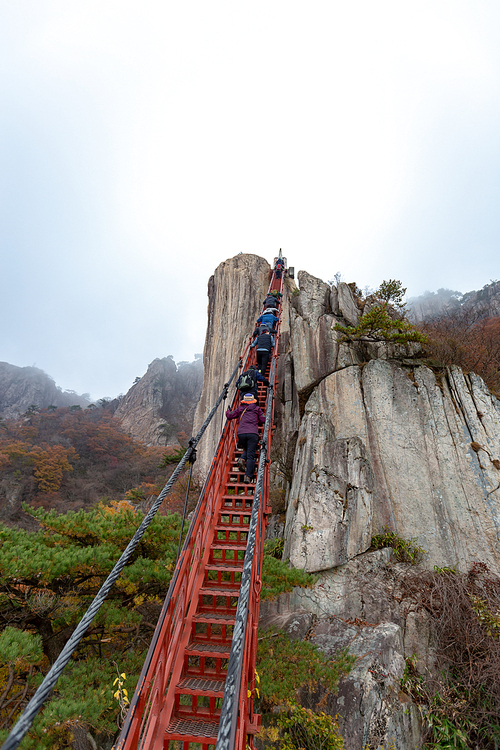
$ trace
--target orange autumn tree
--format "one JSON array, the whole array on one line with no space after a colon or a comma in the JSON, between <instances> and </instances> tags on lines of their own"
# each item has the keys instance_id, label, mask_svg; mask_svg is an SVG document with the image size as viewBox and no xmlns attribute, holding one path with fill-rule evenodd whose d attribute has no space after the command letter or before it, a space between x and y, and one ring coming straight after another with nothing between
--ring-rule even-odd
<instances>
[{"instance_id":1,"label":"orange autumn tree","mask_svg":"<svg viewBox=\"0 0 500 750\"><path fill-rule=\"evenodd\" d=\"M46 444L39 446L20 441L4 444L0 449L0 468L5 470L11 467L18 473L24 471L33 472L39 492L55 492L60 489L64 474L73 470L70 460L75 460L79 457L73 447L66 448L60 445L50 446Z\"/></svg>"},{"instance_id":2,"label":"orange autumn tree","mask_svg":"<svg viewBox=\"0 0 500 750\"><path fill-rule=\"evenodd\" d=\"M59 445L53 446L38 447L35 449L34 468L34 476L36 480L39 491L44 492L56 492L60 489L64 473L74 471L70 461L78 459L76 452L73 447L67 448Z\"/></svg>"}]
</instances>

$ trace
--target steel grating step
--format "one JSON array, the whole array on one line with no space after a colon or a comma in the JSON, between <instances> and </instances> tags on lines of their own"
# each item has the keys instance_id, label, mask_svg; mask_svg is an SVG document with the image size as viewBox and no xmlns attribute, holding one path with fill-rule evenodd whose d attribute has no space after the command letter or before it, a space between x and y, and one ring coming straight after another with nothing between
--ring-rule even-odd
<instances>
[{"instance_id":1,"label":"steel grating step","mask_svg":"<svg viewBox=\"0 0 500 750\"><path fill-rule=\"evenodd\" d=\"M190 720L173 717L166 731L166 735L168 735L168 739L190 741L196 742L201 738L208 740L211 744L215 744L218 732L219 725L218 723Z\"/></svg>"},{"instance_id":2,"label":"steel grating step","mask_svg":"<svg viewBox=\"0 0 500 750\"><path fill-rule=\"evenodd\" d=\"M215 531L232 532L236 532L240 531L241 532L248 533L249 531L250 524L236 523L226 522L228 523L222 523L215 526Z\"/></svg>"},{"instance_id":3,"label":"steel grating step","mask_svg":"<svg viewBox=\"0 0 500 750\"><path fill-rule=\"evenodd\" d=\"M200 588L199 594L204 596L231 597L238 597L240 592L240 588L229 587L229 585L227 589L223 587L218 583L212 588L206 585Z\"/></svg>"},{"instance_id":4,"label":"steel grating step","mask_svg":"<svg viewBox=\"0 0 500 750\"><path fill-rule=\"evenodd\" d=\"M227 643L218 643L196 642L191 642L186 649L186 653L190 655L194 655L213 656L217 658L229 658L231 644L231 640Z\"/></svg>"},{"instance_id":5,"label":"steel grating step","mask_svg":"<svg viewBox=\"0 0 500 750\"><path fill-rule=\"evenodd\" d=\"M225 685L225 680L220 680L197 677L191 676L187 676L180 681L176 686L176 692L184 694L209 694L216 697L223 697Z\"/></svg>"},{"instance_id":6,"label":"steel grating step","mask_svg":"<svg viewBox=\"0 0 500 750\"><path fill-rule=\"evenodd\" d=\"M215 623L218 624L224 623L229 624L233 624L235 620L235 613L212 611L214 612L197 612L193 617L193 622Z\"/></svg>"},{"instance_id":7,"label":"steel grating step","mask_svg":"<svg viewBox=\"0 0 500 750\"><path fill-rule=\"evenodd\" d=\"M211 544L211 550L233 550L244 551L247 547L247 543L234 543L218 541Z\"/></svg>"},{"instance_id":8,"label":"steel grating step","mask_svg":"<svg viewBox=\"0 0 500 750\"><path fill-rule=\"evenodd\" d=\"M206 566L207 570L227 572L235 572L240 573L242 572L244 560L243 559L240 561L234 561L230 563L224 563L216 561L208 562Z\"/></svg>"}]
</instances>

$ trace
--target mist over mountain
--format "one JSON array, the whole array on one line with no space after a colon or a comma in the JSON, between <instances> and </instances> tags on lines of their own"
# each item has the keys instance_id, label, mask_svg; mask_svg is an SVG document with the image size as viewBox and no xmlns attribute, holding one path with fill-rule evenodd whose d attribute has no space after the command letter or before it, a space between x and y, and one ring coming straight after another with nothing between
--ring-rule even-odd
<instances>
[{"instance_id":1,"label":"mist over mountain","mask_svg":"<svg viewBox=\"0 0 500 750\"><path fill-rule=\"evenodd\" d=\"M161 359L157 358L149 366L144 376L137 379L127 393L114 399L101 399L98 403L105 402L120 422L124 430L135 440L151 445L181 445L191 431L195 407L199 399L203 383L203 363L199 354L193 362L180 362L176 364L171 355ZM73 391L63 391L48 374L35 367L20 367L1 361L0 366L0 419L15 419L30 410L65 407L86 408L92 403L88 393L80 395Z\"/></svg>"},{"instance_id":2,"label":"mist over mountain","mask_svg":"<svg viewBox=\"0 0 500 750\"><path fill-rule=\"evenodd\" d=\"M0 362L0 418L15 418L24 413L29 407L34 406L41 408L46 408L50 406L65 407L76 405L83 408L89 405L91 401L88 393L80 395L70 390L63 391L47 373L35 367L20 367L4 362Z\"/></svg>"},{"instance_id":3,"label":"mist over mountain","mask_svg":"<svg viewBox=\"0 0 500 750\"><path fill-rule=\"evenodd\" d=\"M477 315L478 319L500 316L500 281L493 280L481 289L464 293L446 288L441 288L434 292L426 291L421 296L408 298L407 303L410 315L414 320L421 321L433 318L446 312L450 312L462 309L473 310Z\"/></svg>"}]
</instances>

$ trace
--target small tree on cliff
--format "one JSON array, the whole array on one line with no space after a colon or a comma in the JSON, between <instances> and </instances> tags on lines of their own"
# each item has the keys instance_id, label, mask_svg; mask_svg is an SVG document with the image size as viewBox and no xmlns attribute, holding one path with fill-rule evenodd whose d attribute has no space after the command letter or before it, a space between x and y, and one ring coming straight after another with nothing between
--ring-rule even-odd
<instances>
[{"instance_id":1,"label":"small tree on cliff","mask_svg":"<svg viewBox=\"0 0 500 750\"><path fill-rule=\"evenodd\" d=\"M404 298L406 291L399 280L390 279L387 281L383 281L373 296L375 304L364 314L359 319L357 326L346 326L337 324L332 328L342 334L339 341L344 342L362 341L366 343L387 342L402 344L413 342L425 343L428 338L405 319L406 309Z\"/></svg>"}]
</instances>

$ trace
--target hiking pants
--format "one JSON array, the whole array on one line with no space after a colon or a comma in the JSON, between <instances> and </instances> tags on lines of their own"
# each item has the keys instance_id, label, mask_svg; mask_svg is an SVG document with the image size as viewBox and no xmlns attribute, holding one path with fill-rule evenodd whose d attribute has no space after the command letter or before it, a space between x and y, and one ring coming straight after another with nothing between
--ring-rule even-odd
<instances>
[{"instance_id":1,"label":"hiking pants","mask_svg":"<svg viewBox=\"0 0 500 750\"><path fill-rule=\"evenodd\" d=\"M255 466L255 454L259 439L259 435L255 433L238 433L238 441L239 447L243 447L244 451L241 458L246 461L246 468L245 475L252 479L253 477Z\"/></svg>"},{"instance_id":2,"label":"hiking pants","mask_svg":"<svg viewBox=\"0 0 500 750\"><path fill-rule=\"evenodd\" d=\"M262 375L265 376L268 364L270 359L271 351L269 350L260 350L258 348L256 353L257 359L257 363Z\"/></svg>"}]
</instances>

